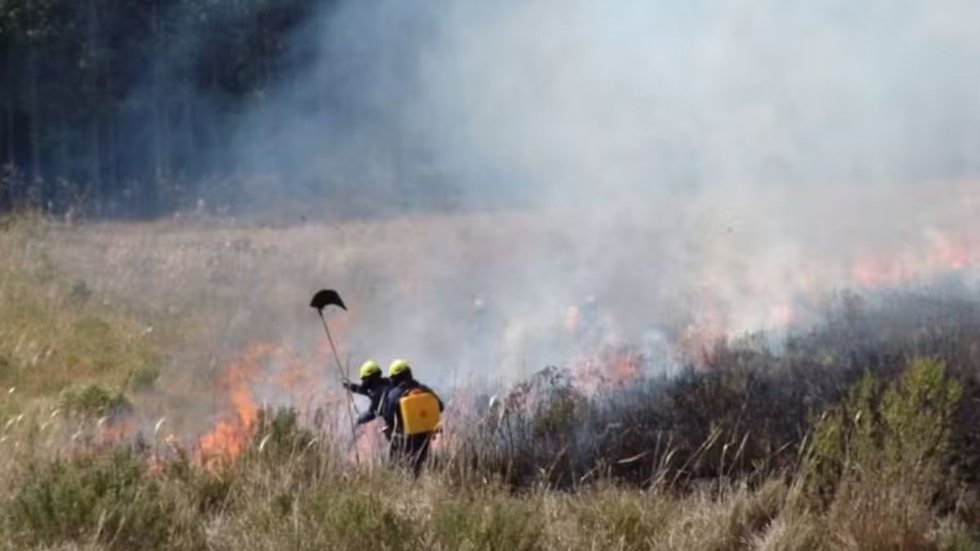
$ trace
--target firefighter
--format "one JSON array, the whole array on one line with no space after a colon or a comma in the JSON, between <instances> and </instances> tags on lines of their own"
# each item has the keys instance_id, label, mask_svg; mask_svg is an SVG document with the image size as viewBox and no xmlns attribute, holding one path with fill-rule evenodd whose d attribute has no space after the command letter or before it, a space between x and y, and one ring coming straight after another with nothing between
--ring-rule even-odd
<instances>
[{"instance_id":1,"label":"firefighter","mask_svg":"<svg viewBox=\"0 0 980 551\"><path fill-rule=\"evenodd\" d=\"M359 370L360 384L353 383L347 380L343 384L344 388L354 393L363 395L370 399L370 405L368 409L359 415L357 421L358 425L368 423L376 418L385 395L391 384L390 380L382 375L382 370L378 363L369 359L362 364Z\"/></svg>"},{"instance_id":2,"label":"firefighter","mask_svg":"<svg viewBox=\"0 0 980 551\"><path fill-rule=\"evenodd\" d=\"M406 360L399 359L392 362L389 368L389 377L391 386L386 393L381 405L380 414L386 424L386 433L390 441L390 453L389 458L392 463L411 466L413 473L418 476L424 463L428 457L430 444L434 435L434 431L411 434L405 434L405 424L402 418L401 401L410 395L421 394L430 394L437 404L439 413L443 412L444 406L441 400L431 389L414 379L410 365Z\"/></svg>"}]
</instances>

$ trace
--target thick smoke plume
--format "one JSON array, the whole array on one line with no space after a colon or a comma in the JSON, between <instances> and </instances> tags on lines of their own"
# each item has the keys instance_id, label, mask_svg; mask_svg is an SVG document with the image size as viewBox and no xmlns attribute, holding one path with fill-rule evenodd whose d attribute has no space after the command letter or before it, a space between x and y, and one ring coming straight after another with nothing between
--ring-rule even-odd
<instances>
[{"instance_id":1,"label":"thick smoke plume","mask_svg":"<svg viewBox=\"0 0 980 551\"><path fill-rule=\"evenodd\" d=\"M440 230L424 229L424 214L405 224L415 248L377 263L388 268L379 285L359 295L364 314L350 332L356 355L413 355L421 363L471 374L492 367L508 373L566 360L584 340L561 328L584 307L607 339L619 340L656 353L684 341L805 322L807 304L838 289L864 285L904 285L975 265L980 244L976 174L980 166L980 40L975 30L980 5L964 0L924 2L774 1L597 2L557 1L427 4L377 0L340 2L295 36L295 49L312 56L309 68L281 85L274 98L240 125L234 144L243 171L254 176L243 198L257 205L284 198L304 202L310 221L355 216L396 216L438 210L485 213L480 224L448 223ZM357 269L336 286L358 287Z\"/></svg>"}]
</instances>

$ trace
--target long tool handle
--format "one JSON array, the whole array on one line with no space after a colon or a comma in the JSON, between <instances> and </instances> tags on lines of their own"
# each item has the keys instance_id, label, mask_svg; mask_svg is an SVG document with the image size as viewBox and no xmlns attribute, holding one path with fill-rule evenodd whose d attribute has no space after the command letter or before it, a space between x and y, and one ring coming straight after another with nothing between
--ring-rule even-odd
<instances>
[{"instance_id":1,"label":"long tool handle","mask_svg":"<svg viewBox=\"0 0 980 551\"><path fill-rule=\"evenodd\" d=\"M355 461L359 466L359 452L356 443L356 428L352 412L353 406L353 400L351 391L345 387L347 398L347 412L352 434L352 442L354 443ZM322 323L335 360L338 371L342 379L346 378L339 355L336 348L327 324L323 315L322 310L317 310Z\"/></svg>"}]
</instances>

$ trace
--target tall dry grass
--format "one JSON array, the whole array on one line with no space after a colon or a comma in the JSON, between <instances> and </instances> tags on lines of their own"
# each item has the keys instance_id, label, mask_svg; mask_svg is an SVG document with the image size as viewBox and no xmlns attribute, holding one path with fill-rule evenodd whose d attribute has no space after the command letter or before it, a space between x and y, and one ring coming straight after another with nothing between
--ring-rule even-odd
<instances>
[{"instance_id":1,"label":"tall dry grass","mask_svg":"<svg viewBox=\"0 0 980 551\"><path fill-rule=\"evenodd\" d=\"M8 221L0 233L0 306L0 382L16 389L0 396L0 548L12 549L761 549L969 549L978 547L977 416L980 319L974 304L912 297L913 309L888 301L792 339L780 354L750 340L718 347L706 367L587 396L564 384L559 369L530 379L527 389L536 399L476 413L437 453L432 468L419 479L374 463L352 465L343 439L311 427L294 411L263 410L245 452L233 461L202 463L185 441L167 439L170 423L120 437L114 423L149 408L209 401L210 380L197 372L210 361L202 343L235 333L252 320L250 312L219 324L235 300L231 288L247 284L282 234L218 227L207 245L169 249L161 244L175 235L120 234L108 228L78 232L29 219ZM159 280L171 274L189 293L165 302L160 294L176 288ZM85 255L100 246L121 264L113 268ZM907 312L930 313L926 326ZM211 296L204 272L222 292ZM281 300L275 291L259 300Z\"/></svg>"}]
</instances>

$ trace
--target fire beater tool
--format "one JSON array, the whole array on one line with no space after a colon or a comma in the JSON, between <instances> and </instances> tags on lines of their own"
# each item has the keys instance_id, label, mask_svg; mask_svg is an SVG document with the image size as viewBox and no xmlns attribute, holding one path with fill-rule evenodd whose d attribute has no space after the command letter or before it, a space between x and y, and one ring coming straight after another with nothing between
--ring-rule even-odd
<instances>
[{"instance_id":1,"label":"fire beater tool","mask_svg":"<svg viewBox=\"0 0 980 551\"><path fill-rule=\"evenodd\" d=\"M316 310L320 318L328 340L338 371L344 381L348 380L331 334L323 313L324 309L328 306L335 306L347 312L347 308L338 292L331 289L323 289L315 293L310 302L310 306ZM352 411L353 405L353 400L351 392L347 388L347 406L348 418L351 426L352 438L356 438L355 425ZM355 456L355 460L359 465L359 456L356 445L354 446Z\"/></svg>"}]
</instances>

